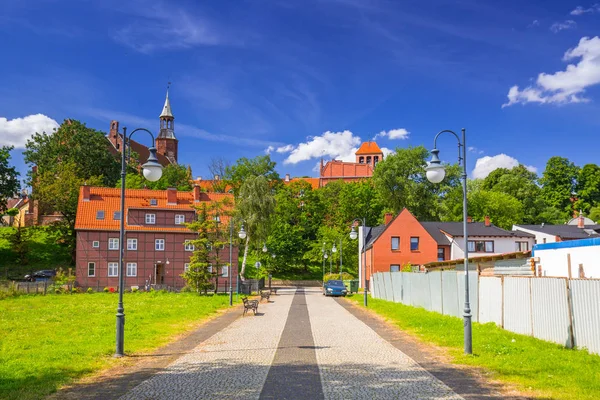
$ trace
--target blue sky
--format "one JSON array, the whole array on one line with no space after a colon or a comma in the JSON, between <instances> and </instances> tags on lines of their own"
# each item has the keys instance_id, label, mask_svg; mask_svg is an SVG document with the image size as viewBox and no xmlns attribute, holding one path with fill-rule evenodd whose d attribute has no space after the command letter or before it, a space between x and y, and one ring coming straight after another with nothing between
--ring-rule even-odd
<instances>
[{"instance_id":1,"label":"blue sky","mask_svg":"<svg viewBox=\"0 0 600 400\"><path fill-rule=\"evenodd\" d=\"M145 1L94 1L34 0L4 3L0 21L2 95L0 99L0 144L14 144L19 149L33 131L50 128L66 118L76 118L95 128L106 131L112 118L129 128L144 127L156 131L168 80L172 82L170 95L180 147L179 163L191 164L195 175L207 177L210 158L221 157L233 163L238 157L252 157L269 151L278 163L279 174L316 175L314 169L320 157L349 159L361 140L374 139L385 149L423 144L430 148L438 130L466 128L470 176L483 176L495 167L522 163L541 173L548 158L555 155L567 157L579 165L596 161L600 121L600 6L591 1L533 1L425 0L421 1L347 0ZM455 141L449 136L439 141L441 159L456 161ZM15 163L24 171L21 152L14 150Z\"/></svg>"}]
</instances>

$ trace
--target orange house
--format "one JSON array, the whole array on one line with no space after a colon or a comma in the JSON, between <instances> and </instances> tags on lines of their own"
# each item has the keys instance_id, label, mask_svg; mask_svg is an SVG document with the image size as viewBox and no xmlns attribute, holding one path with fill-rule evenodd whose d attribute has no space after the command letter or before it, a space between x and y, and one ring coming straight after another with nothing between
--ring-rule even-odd
<instances>
[{"instance_id":1,"label":"orange house","mask_svg":"<svg viewBox=\"0 0 600 400\"><path fill-rule=\"evenodd\" d=\"M393 219L392 214L386 214L384 225L372 228L367 235L366 254L367 279L370 279L371 274L379 272L398 271L406 264L419 265L438 260L444 256L446 260L450 250L450 246L438 245L438 241L406 208Z\"/></svg>"}]
</instances>

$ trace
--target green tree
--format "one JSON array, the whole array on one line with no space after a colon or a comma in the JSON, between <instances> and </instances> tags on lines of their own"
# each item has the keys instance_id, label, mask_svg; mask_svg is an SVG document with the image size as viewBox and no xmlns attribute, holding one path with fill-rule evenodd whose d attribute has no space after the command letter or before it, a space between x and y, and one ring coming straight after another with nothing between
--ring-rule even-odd
<instances>
[{"instance_id":1,"label":"green tree","mask_svg":"<svg viewBox=\"0 0 600 400\"><path fill-rule=\"evenodd\" d=\"M189 177L188 167L184 165L175 165L171 164L163 168L162 177L157 181L153 182L146 180L139 172L131 172L126 174L126 188L135 189L142 189L146 188L156 190L164 190L173 187L181 191L188 191L192 189L192 186ZM114 187L120 188L121 184L121 179L119 179Z\"/></svg>"},{"instance_id":2,"label":"green tree","mask_svg":"<svg viewBox=\"0 0 600 400\"><path fill-rule=\"evenodd\" d=\"M261 175L248 176L241 187L237 204L237 209L239 216L243 219L247 236L245 246L244 253L240 275L241 279L245 279L245 271L249 248L250 245L258 246L266 240L271 226L271 220L275 207L275 202L270 185L266 177Z\"/></svg>"},{"instance_id":3,"label":"green tree","mask_svg":"<svg viewBox=\"0 0 600 400\"><path fill-rule=\"evenodd\" d=\"M189 229L197 233L196 239L190 241L194 248L188 268L182 275L188 286L194 290L199 294L202 292L206 293L211 286L212 272L208 269L211 264L209 230L212 224L209 217L207 204L205 203L198 208L198 218L194 222L186 224Z\"/></svg>"},{"instance_id":4,"label":"green tree","mask_svg":"<svg viewBox=\"0 0 600 400\"><path fill-rule=\"evenodd\" d=\"M232 188L236 196L238 195L241 187L248 178L258 176L263 176L272 184L278 183L280 179L278 174L275 170L276 163L270 159L270 155L262 155L251 159L245 158L241 158L232 166L227 165L225 168L225 180Z\"/></svg>"},{"instance_id":5,"label":"green tree","mask_svg":"<svg viewBox=\"0 0 600 400\"><path fill-rule=\"evenodd\" d=\"M542 188L541 194L547 205L554 208L560 212L564 219L570 218L573 214L573 204L572 200L576 187L577 180L579 173L579 168L573 163L567 159L562 157L554 156L549 159L540 181Z\"/></svg>"},{"instance_id":6,"label":"green tree","mask_svg":"<svg viewBox=\"0 0 600 400\"><path fill-rule=\"evenodd\" d=\"M509 194L493 191L479 190L468 194L468 209L469 215L473 217L475 221L483 221L485 216L489 216L492 223L497 226L508 230L512 229L512 225L521 223L524 215L523 206L521 202Z\"/></svg>"},{"instance_id":7,"label":"green tree","mask_svg":"<svg viewBox=\"0 0 600 400\"><path fill-rule=\"evenodd\" d=\"M376 166L372 180L385 207L397 213L406 207L420 220L439 220L441 211L440 204L449 192L460 184L460 168L456 165L449 165L446 169L446 177L441 184L432 184L426 179L425 169L429 155L428 150L421 146L416 147L398 148L394 154L389 155Z\"/></svg>"},{"instance_id":8,"label":"green tree","mask_svg":"<svg viewBox=\"0 0 600 400\"><path fill-rule=\"evenodd\" d=\"M580 169L577 180L576 191L578 200L575 202L574 206L575 210L583 210L585 214L589 213L592 208L600 205L600 167L595 164L587 164L582 168Z\"/></svg>"},{"instance_id":9,"label":"green tree","mask_svg":"<svg viewBox=\"0 0 600 400\"><path fill-rule=\"evenodd\" d=\"M8 199L14 196L20 190L20 183L18 178L19 174L14 166L10 166L10 159L11 157L10 152L14 148L11 146L2 146L0 149L0 214L6 211Z\"/></svg>"}]
</instances>

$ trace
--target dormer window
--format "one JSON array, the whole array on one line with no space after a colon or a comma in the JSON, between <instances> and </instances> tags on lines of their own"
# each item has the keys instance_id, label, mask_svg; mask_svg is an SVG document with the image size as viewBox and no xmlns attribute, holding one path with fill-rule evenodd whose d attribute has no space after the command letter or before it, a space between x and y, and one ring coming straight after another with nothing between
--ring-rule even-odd
<instances>
[{"instance_id":1,"label":"dormer window","mask_svg":"<svg viewBox=\"0 0 600 400\"><path fill-rule=\"evenodd\" d=\"M98 210L96 214L96 219L99 220L104 220L104 211L102 210Z\"/></svg>"},{"instance_id":2,"label":"dormer window","mask_svg":"<svg viewBox=\"0 0 600 400\"><path fill-rule=\"evenodd\" d=\"M153 206L157 206L157 200L155 199L150 199L150 205Z\"/></svg>"},{"instance_id":3,"label":"dormer window","mask_svg":"<svg viewBox=\"0 0 600 400\"><path fill-rule=\"evenodd\" d=\"M121 215L120 211L115 211L113 214L113 219L115 220L119 220L121 219Z\"/></svg>"}]
</instances>

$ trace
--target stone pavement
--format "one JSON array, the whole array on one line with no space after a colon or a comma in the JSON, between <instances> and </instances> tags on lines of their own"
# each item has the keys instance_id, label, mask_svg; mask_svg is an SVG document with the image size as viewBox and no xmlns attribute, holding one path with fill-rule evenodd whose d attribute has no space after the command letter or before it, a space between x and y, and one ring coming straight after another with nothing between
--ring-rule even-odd
<instances>
[{"instance_id":1,"label":"stone pavement","mask_svg":"<svg viewBox=\"0 0 600 400\"><path fill-rule=\"evenodd\" d=\"M446 400L479 398L492 399L506 398L464 371L433 358L423 356L416 345L408 339L397 336L397 330L344 301L321 296L320 288L278 290L269 303L261 302L258 315L238 318L210 337L203 339L169 365L131 388L103 392L101 398L140 399L394 399L435 399Z\"/></svg>"}]
</instances>

